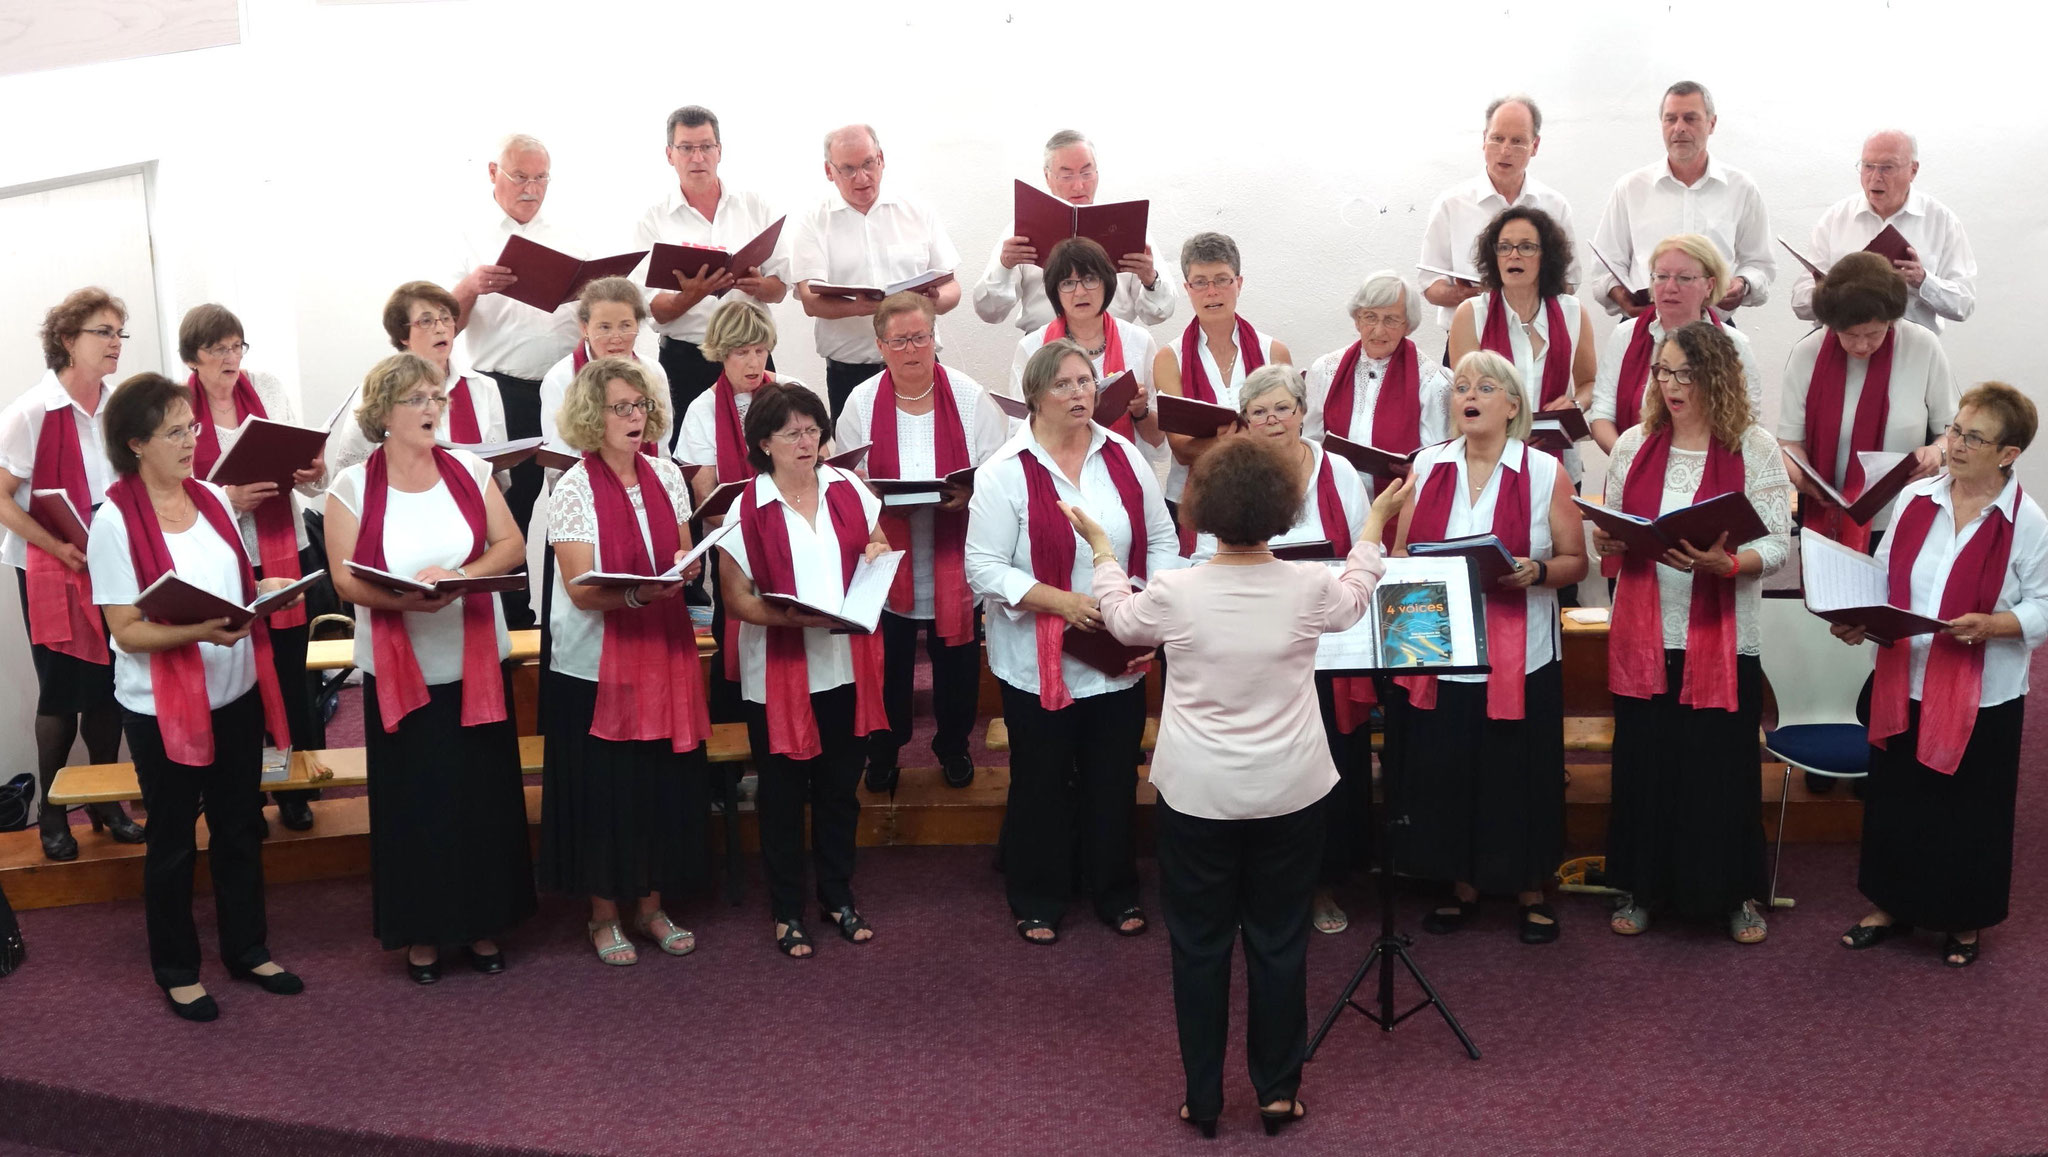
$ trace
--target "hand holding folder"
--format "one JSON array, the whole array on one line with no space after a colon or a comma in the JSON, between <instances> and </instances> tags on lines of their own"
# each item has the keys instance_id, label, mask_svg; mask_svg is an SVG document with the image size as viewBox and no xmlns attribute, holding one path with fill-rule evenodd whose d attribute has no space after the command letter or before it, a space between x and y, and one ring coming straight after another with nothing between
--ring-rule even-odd
<instances>
[{"instance_id":1,"label":"hand holding folder","mask_svg":"<svg viewBox=\"0 0 2048 1157\"><path fill-rule=\"evenodd\" d=\"M630 274L648 252L644 250L603 258L580 260L516 234L509 237L496 264L512 270L516 281L499 293L547 313L578 296L585 285L600 278Z\"/></svg>"},{"instance_id":2,"label":"hand holding folder","mask_svg":"<svg viewBox=\"0 0 2048 1157\"><path fill-rule=\"evenodd\" d=\"M1035 264L1042 268L1057 244L1071 237L1086 237L1102 246L1113 266L1123 257L1145 251L1150 202L1144 200L1076 206L1021 181L1014 181L1014 234L1026 238L1035 253Z\"/></svg>"},{"instance_id":3,"label":"hand holding folder","mask_svg":"<svg viewBox=\"0 0 2048 1157\"><path fill-rule=\"evenodd\" d=\"M729 253L719 247L697 245L658 243L650 250L645 287L672 292L678 288L679 279L693 279L706 270L712 273L726 272L736 279L749 276L749 271L760 268L772 255L787 217L779 218L759 235L738 249ZM723 297L734 287L713 290L712 297Z\"/></svg>"},{"instance_id":4,"label":"hand holding folder","mask_svg":"<svg viewBox=\"0 0 2048 1157\"><path fill-rule=\"evenodd\" d=\"M1706 550L1726 535L1726 548L1732 555L1741 544L1766 536L1768 532L1746 495L1736 491L1679 509L1652 520L1575 498L1572 502L1603 532L1623 542L1627 551L1640 557L1661 561L1666 551L1678 548L1681 540L1698 550Z\"/></svg>"}]
</instances>

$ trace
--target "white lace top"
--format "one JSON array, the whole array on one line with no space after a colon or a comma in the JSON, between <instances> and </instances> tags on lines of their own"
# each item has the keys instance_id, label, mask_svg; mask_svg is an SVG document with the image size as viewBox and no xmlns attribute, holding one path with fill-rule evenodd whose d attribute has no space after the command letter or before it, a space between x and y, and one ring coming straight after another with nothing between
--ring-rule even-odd
<instances>
[{"instance_id":1,"label":"white lace top","mask_svg":"<svg viewBox=\"0 0 2048 1157\"><path fill-rule=\"evenodd\" d=\"M550 619L552 669L559 673L592 682L597 681L603 642L604 612L576 607L567 595L561 566L555 566ZM580 463L562 472L549 499L548 532L550 543L573 542L590 544L597 553L592 566L604 570L593 494L585 464ZM687 485L678 466L667 459L650 459L678 519L686 517L692 506ZM637 521L644 548L652 550L642 488L637 484L626 490ZM667 570L674 559L650 558L655 571Z\"/></svg>"},{"instance_id":2,"label":"white lace top","mask_svg":"<svg viewBox=\"0 0 2048 1157\"><path fill-rule=\"evenodd\" d=\"M1742 436L1745 492L1766 527L1766 537L1730 547L1731 554L1743 548L1758 552L1767 576L1785 563L1790 553L1791 489L1776 440L1759 425L1751 425ZM1657 566L1660 606L1665 649L1685 649L1693 576L1670 567ZM1707 452L1673 448L1668 457L1659 515L1691 505L1703 478ZM1761 575L1736 578L1737 654L1760 654L1759 600L1761 596ZM1622 433L1612 450L1602 503L1612 509L1620 509L1627 475L1644 440L1644 427L1639 424Z\"/></svg>"}]
</instances>

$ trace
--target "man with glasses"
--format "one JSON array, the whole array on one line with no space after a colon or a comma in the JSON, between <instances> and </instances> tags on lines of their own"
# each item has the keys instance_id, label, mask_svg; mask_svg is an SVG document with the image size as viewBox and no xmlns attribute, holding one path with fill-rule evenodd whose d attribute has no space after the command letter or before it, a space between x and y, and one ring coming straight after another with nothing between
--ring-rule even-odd
<instances>
[{"instance_id":1,"label":"man with glasses","mask_svg":"<svg viewBox=\"0 0 2048 1157\"><path fill-rule=\"evenodd\" d=\"M1483 173L1452 186L1437 197L1430 211L1417 267L1424 269L1422 297L1437 307L1437 323L1448 331L1456 306L1482 292L1472 254L1472 242L1501 211L1517 205L1542 209L1570 236L1574 236L1569 203L1561 193L1528 175L1528 166L1540 149L1541 112L1531 97L1517 93L1495 99L1487 107L1482 139ZM1568 269L1568 282L1575 286L1580 279L1576 254ZM1456 281L1429 270L1448 271L1461 275Z\"/></svg>"},{"instance_id":2,"label":"man with glasses","mask_svg":"<svg viewBox=\"0 0 2048 1157\"><path fill-rule=\"evenodd\" d=\"M502 295L515 279L508 268L495 264L509 236L516 235L579 258L585 252L540 216L551 178L549 152L537 138L517 133L503 142L497 159L487 164L496 208L489 223L463 233L462 267L452 292L458 304L457 327L464 337L471 366L496 380L505 411L508 438L540 437L540 386L547 369L570 352L579 339L574 301L545 312ZM537 461L529 460L513 468L506 501L523 535L527 532L544 473ZM536 623L526 591L504 593L503 606L509 629L531 629Z\"/></svg>"},{"instance_id":3,"label":"man with glasses","mask_svg":"<svg viewBox=\"0 0 2048 1157\"><path fill-rule=\"evenodd\" d=\"M1887 226L1894 228L1909 242L1905 257L1891 259L1910 289L1904 317L1939 334L1946 320L1967 321L1975 308L1974 279L1978 270L1970 244L1957 216L1943 204L1912 189L1919 169L1916 138L1900 130L1881 130L1865 140L1857 169L1863 193L1834 204L1815 225L1806 255L1825 271L1844 255L1864 249ZM1793 313L1802 320L1814 320L1815 277L1803 268L1793 288Z\"/></svg>"},{"instance_id":4,"label":"man with glasses","mask_svg":"<svg viewBox=\"0 0 2048 1157\"><path fill-rule=\"evenodd\" d=\"M1731 269L1729 288L1713 306L1725 313L1743 305L1761 305L1777 268L1767 211L1756 185L1746 174L1709 158L1708 141L1718 123L1710 91L1696 82L1680 81L1667 88L1660 105L1660 121L1666 159L1623 176L1613 189L1593 239L1594 254L1614 267L1611 274L1603 265L1592 284L1609 313L1633 319L1648 306L1636 304L1614 274L1629 278L1636 288L1648 289L1650 253L1662 239L1683 233L1707 236Z\"/></svg>"},{"instance_id":5,"label":"man with glasses","mask_svg":"<svg viewBox=\"0 0 2048 1157\"><path fill-rule=\"evenodd\" d=\"M981 280L973 289L973 307L982 320L998 324L1015 309L1015 325L1027 334L1051 323L1054 314L1043 285L1043 267L1050 254L1036 253L1023 236L1012 236L1000 241ZM1116 292L1109 311L1113 316L1144 326L1162 323L1174 314L1175 293L1171 279L1158 275L1149 238L1142 252L1112 256L1118 267ZM1093 145L1084 134L1071 129L1058 131L1045 143L1043 173L1047 190L1073 205L1094 204L1099 176Z\"/></svg>"},{"instance_id":6,"label":"man with glasses","mask_svg":"<svg viewBox=\"0 0 2048 1157\"><path fill-rule=\"evenodd\" d=\"M847 286L885 286L932 271L952 272L960 258L936 214L909 200L881 192L885 156L871 125L843 126L825 135L824 171L836 193L793 225L789 267L805 312L816 320L817 351L826 360L828 392L833 413L838 415L853 388L875 373L880 361L870 320L880 303L864 297L830 297L814 292L810 283ZM941 315L953 309L961 298L958 282L951 279L921 291Z\"/></svg>"},{"instance_id":7,"label":"man with glasses","mask_svg":"<svg viewBox=\"0 0 2048 1157\"><path fill-rule=\"evenodd\" d=\"M635 245L646 249L660 243L738 250L767 229L777 218L767 201L758 194L730 189L721 179L722 143L718 118L705 107L690 105L676 109L667 119L665 150L679 183L643 215L636 229ZM648 310L661 341L660 362L668 378L673 415L687 414L690 401L716 381L722 368L699 352L712 313L734 289L765 306L782 301L787 293L787 235L765 263L755 268L738 271L712 270L708 266L678 274L675 288L648 289Z\"/></svg>"}]
</instances>

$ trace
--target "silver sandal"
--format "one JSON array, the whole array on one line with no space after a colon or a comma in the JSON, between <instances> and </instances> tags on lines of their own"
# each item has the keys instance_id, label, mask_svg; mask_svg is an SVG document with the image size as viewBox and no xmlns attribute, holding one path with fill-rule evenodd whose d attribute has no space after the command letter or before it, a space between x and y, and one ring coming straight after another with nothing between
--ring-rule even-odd
<instances>
[{"instance_id":1,"label":"silver sandal","mask_svg":"<svg viewBox=\"0 0 2048 1157\"><path fill-rule=\"evenodd\" d=\"M1731 937L1738 943L1747 945L1763 942L1767 935L1767 922L1757 909L1754 901L1745 901L1729 918L1729 929Z\"/></svg>"},{"instance_id":2,"label":"silver sandal","mask_svg":"<svg viewBox=\"0 0 2048 1157\"><path fill-rule=\"evenodd\" d=\"M1629 936L1640 935L1649 929L1651 919L1649 910L1636 903L1631 896L1610 915L1610 929L1617 934Z\"/></svg>"},{"instance_id":3,"label":"silver sandal","mask_svg":"<svg viewBox=\"0 0 2048 1157\"><path fill-rule=\"evenodd\" d=\"M587 922L587 933L593 938L592 942L602 963L612 966L631 966L638 962L637 953L625 936L618 920ZM608 941L599 945L594 938L601 933L608 933Z\"/></svg>"},{"instance_id":4,"label":"silver sandal","mask_svg":"<svg viewBox=\"0 0 2048 1157\"><path fill-rule=\"evenodd\" d=\"M656 942L664 953L674 956L687 955L695 950L696 945L694 933L681 927L662 910L657 910L636 921L637 928L645 935ZM666 936L659 936L651 929L656 920L668 923L670 931Z\"/></svg>"}]
</instances>

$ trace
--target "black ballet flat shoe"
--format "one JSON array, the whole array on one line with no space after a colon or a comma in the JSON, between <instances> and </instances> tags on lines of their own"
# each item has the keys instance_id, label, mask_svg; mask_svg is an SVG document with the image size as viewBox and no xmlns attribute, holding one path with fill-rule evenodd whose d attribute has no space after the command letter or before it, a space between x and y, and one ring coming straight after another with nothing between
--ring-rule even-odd
<instances>
[{"instance_id":1,"label":"black ballet flat shoe","mask_svg":"<svg viewBox=\"0 0 2048 1157\"><path fill-rule=\"evenodd\" d=\"M314 824L314 817L308 801L294 798L281 800L276 804L280 822L288 830L300 832L310 830Z\"/></svg>"},{"instance_id":2,"label":"black ballet flat shoe","mask_svg":"<svg viewBox=\"0 0 2048 1157\"><path fill-rule=\"evenodd\" d=\"M1555 911L1548 902L1520 907L1519 939L1523 944L1538 945L1553 943L1559 938L1560 928ZM1548 919L1548 924L1533 920L1531 916L1541 916Z\"/></svg>"},{"instance_id":3,"label":"black ballet flat shoe","mask_svg":"<svg viewBox=\"0 0 2048 1157\"><path fill-rule=\"evenodd\" d=\"M1981 933L1979 940L1967 943L1962 942L1952 935L1946 938L1941 951L1944 965L1951 968L1965 968L1973 964L1977 958L1981 942Z\"/></svg>"},{"instance_id":4,"label":"black ballet flat shoe","mask_svg":"<svg viewBox=\"0 0 2048 1157\"><path fill-rule=\"evenodd\" d=\"M119 844L140 844L146 840L146 832L143 826L134 822L119 804L90 805L87 809L92 829L96 832L103 830Z\"/></svg>"},{"instance_id":5,"label":"black ballet flat shoe","mask_svg":"<svg viewBox=\"0 0 2048 1157\"><path fill-rule=\"evenodd\" d=\"M301 994L304 990L304 984L301 978L287 970L269 974L261 974L248 970L230 970L230 975L236 979L252 983L273 995L289 996Z\"/></svg>"},{"instance_id":6,"label":"black ballet flat shoe","mask_svg":"<svg viewBox=\"0 0 2048 1157\"><path fill-rule=\"evenodd\" d=\"M497 952L487 955L476 952L473 948L465 947L464 951L471 969L479 974L492 975L503 973L506 969L506 956L502 948Z\"/></svg>"},{"instance_id":7,"label":"black ballet flat shoe","mask_svg":"<svg viewBox=\"0 0 2048 1157\"><path fill-rule=\"evenodd\" d=\"M944 758L941 762L943 778L946 785L953 788L964 788L970 786L975 779L975 768L969 755L962 754L957 756Z\"/></svg>"},{"instance_id":8,"label":"black ballet flat shoe","mask_svg":"<svg viewBox=\"0 0 2048 1157\"><path fill-rule=\"evenodd\" d=\"M412 963L408 958L406 967L407 975L415 983L423 986L437 984L442 978L442 965L438 957L433 961L423 964Z\"/></svg>"},{"instance_id":9,"label":"black ballet flat shoe","mask_svg":"<svg viewBox=\"0 0 2048 1157\"><path fill-rule=\"evenodd\" d=\"M901 770L893 757L886 760L879 757L871 757L866 768L864 778L865 787L870 793L893 795L897 788Z\"/></svg>"},{"instance_id":10,"label":"black ballet flat shoe","mask_svg":"<svg viewBox=\"0 0 2048 1157\"><path fill-rule=\"evenodd\" d=\"M1212 1139L1216 1138L1217 1118L1198 1118L1193 1116L1189 1106L1184 1103L1179 1110L1179 1119L1183 1122L1197 1130L1206 1139Z\"/></svg>"},{"instance_id":11,"label":"black ballet flat shoe","mask_svg":"<svg viewBox=\"0 0 2048 1157\"><path fill-rule=\"evenodd\" d=\"M1297 1098L1290 1101L1288 1108L1276 1111L1261 1107L1260 1112L1261 1121L1266 1135L1270 1137L1278 1134L1282 1128L1305 1119L1307 1112L1305 1104Z\"/></svg>"},{"instance_id":12,"label":"black ballet flat shoe","mask_svg":"<svg viewBox=\"0 0 2048 1157\"><path fill-rule=\"evenodd\" d=\"M1912 926L1894 921L1890 924L1874 925L1855 925L1843 935L1844 948L1854 950L1861 950L1873 947L1891 938L1909 936L1913 930Z\"/></svg>"},{"instance_id":13,"label":"black ballet flat shoe","mask_svg":"<svg viewBox=\"0 0 2048 1157\"><path fill-rule=\"evenodd\" d=\"M165 994L167 1001L175 1015L184 1020L197 1023L206 1023L216 1021L219 1015L219 1006L211 994L205 994L190 1002L181 1003L171 996L167 988Z\"/></svg>"},{"instance_id":14,"label":"black ballet flat shoe","mask_svg":"<svg viewBox=\"0 0 2048 1157\"><path fill-rule=\"evenodd\" d=\"M1479 901L1452 900L1457 910L1453 912L1433 910L1424 916L1421 925L1424 931L1434 934L1446 934L1458 931L1478 911Z\"/></svg>"}]
</instances>

